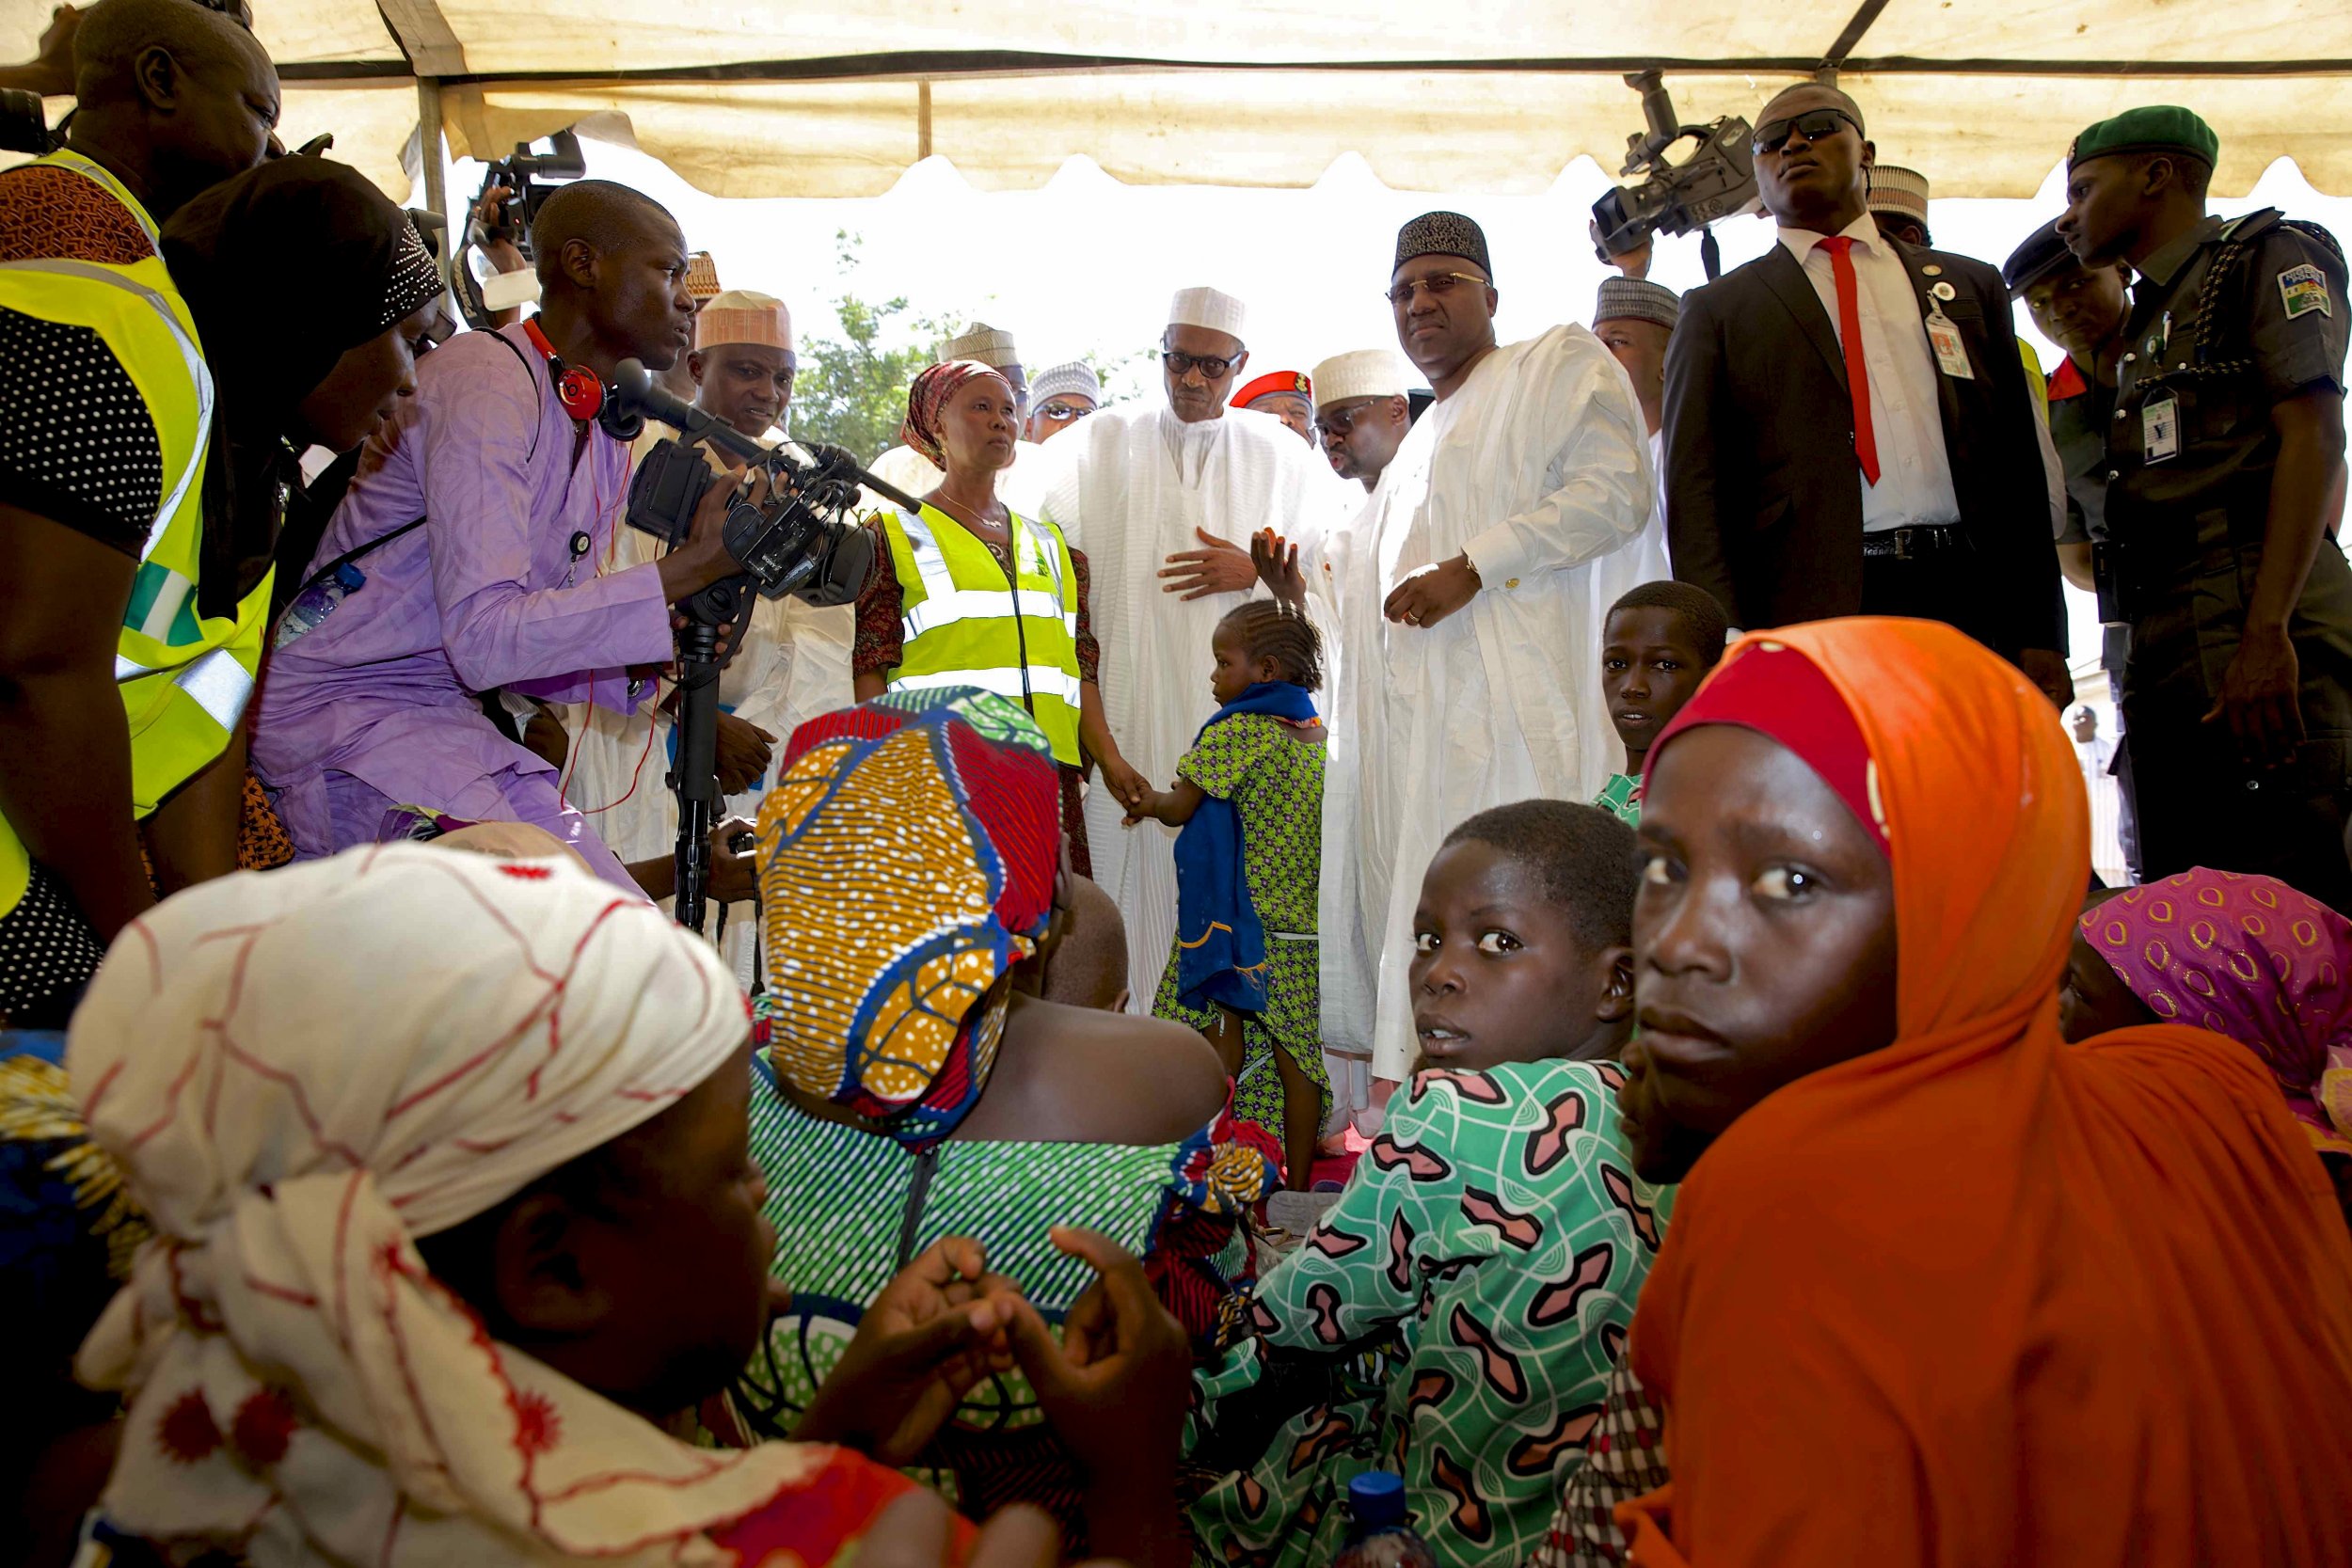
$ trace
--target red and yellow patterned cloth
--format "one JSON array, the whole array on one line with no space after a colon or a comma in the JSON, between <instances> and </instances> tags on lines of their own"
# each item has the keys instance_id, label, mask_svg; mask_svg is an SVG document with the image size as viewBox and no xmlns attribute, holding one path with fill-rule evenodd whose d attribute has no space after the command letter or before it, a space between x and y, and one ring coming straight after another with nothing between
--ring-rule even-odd
<instances>
[{"instance_id":1,"label":"red and yellow patterned cloth","mask_svg":"<svg viewBox=\"0 0 2352 1568\"><path fill-rule=\"evenodd\" d=\"M759 1009L770 1059L782 1080L838 1105L904 1143L920 1146L946 1136L978 1099L1002 1037L1010 968L1032 952L1051 911L1059 845L1058 787L1043 733L1016 704L972 688L898 691L803 724L790 739L778 782L759 810L758 839L769 989Z\"/></svg>"}]
</instances>

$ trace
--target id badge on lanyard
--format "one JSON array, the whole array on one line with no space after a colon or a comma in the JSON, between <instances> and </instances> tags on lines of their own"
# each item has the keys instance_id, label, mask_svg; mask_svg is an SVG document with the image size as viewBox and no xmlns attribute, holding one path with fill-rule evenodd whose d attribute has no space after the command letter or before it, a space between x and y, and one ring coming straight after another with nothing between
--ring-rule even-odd
<instances>
[{"instance_id":1,"label":"id badge on lanyard","mask_svg":"<svg viewBox=\"0 0 2352 1568\"><path fill-rule=\"evenodd\" d=\"M2143 463L2155 464L2172 459L2179 454L2181 435L2178 399L2172 394L2165 391L2143 403L2140 412Z\"/></svg>"},{"instance_id":2,"label":"id badge on lanyard","mask_svg":"<svg viewBox=\"0 0 2352 1568\"><path fill-rule=\"evenodd\" d=\"M1942 372L1955 379L1973 380L1973 372L1963 338L1957 325L1944 311L1942 302L1951 289L1948 283L1938 283L1935 287L1937 303L1932 307L1925 324L1931 345Z\"/></svg>"}]
</instances>

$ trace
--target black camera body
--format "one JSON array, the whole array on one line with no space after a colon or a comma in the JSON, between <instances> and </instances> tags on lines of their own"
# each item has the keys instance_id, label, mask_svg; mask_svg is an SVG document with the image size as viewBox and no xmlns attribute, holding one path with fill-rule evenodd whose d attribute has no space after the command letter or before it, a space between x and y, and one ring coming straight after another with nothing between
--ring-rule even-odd
<instances>
[{"instance_id":1,"label":"black camera body","mask_svg":"<svg viewBox=\"0 0 2352 1568\"><path fill-rule=\"evenodd\" d=\"M487 165L476 205L492 188L503 187L512 193L499 204L499 221L491 233L512 241L528 260L536 261L529 235L540 209L556 188L586 175L585 160L575 133L567 127L547 138L552 150L547 153L534 153L530 143L518 143L513 155Z\"/></svg>"},{"instance_id":2,"label":"black camera body","mask_svg":"<svg viewBox=\"0 0 2352 1568\"><path fill-rule=\"evenodd\" d=\"M551 152L534 153L532 143L518 143L512 156L488 164L450 274L462 313L470 326L485 331L496 325L496 313L485 303L482 283L474 277L466 251L494 239L511 241L528 263L536 264L532 231L540 210L554 191L586 174L586 165L576 134L567 128L548 137ZM495 221L484 222L479 214L483 202L496 187L510 193L497 203Z\"/></svg>"},{"instance_id":3,"label":"black camera body","mask_svg":"<svg viewBox=\"0 0 2352 1568\"><path fill-rule=\"evenodd\" d=\"M781 447L757 467L770 476L771 494L763 504L739 498L725 523L724 543L759 595L773 600L791 594L819 608L854 601L873 564L870 536L846 515L859 499L859 483L834 472L838 466L820 452L804 464ZM711 483L737 483L713 472L701 451L688 443L664 439L641 461L631 485L628 524L675 547L687 541L694 514ZM712 604L721 621L734 619L734 609Z\"/></svg>"},{"instance_id":4,"label":"black camera body","mask_svg":"<svg viewBox=\"0 0 2352 1568\"><path fill-rule=\"evenodd\" d=\"M1648 175L1641 184L1612 189L1592 208L1602 261L1634 247L1654 231L1678 236L1756 208L1761 198L1754 170L1753 128L1742 119L1723 116L1707 125L1681 125L1658 71L1628 74L1626 84L1641 91L1647 130L1628 137L1629 153L1621 176ZM1696 141L1697 149L1679 164L1666 161L1666 150L1686 140Z\"/></svg>"},{"instance_id":5,"label":"black camera body","mask_svg":"<svg viewBox=\"0 0 2352 1568\"><path fill-rule=\"evenodd\" d=\"M63 146L63 135L47 125L42 97L37 93L23 89L0 89L0 150L23 152L40 157Z\"/></svg>"}]
</instances>

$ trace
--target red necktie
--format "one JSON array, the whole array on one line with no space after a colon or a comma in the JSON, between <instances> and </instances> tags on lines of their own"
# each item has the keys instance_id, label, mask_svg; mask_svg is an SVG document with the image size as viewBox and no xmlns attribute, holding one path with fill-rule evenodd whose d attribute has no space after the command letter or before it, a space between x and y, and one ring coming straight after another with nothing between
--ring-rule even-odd
<instances>
[{"instance_id":1,"label":"red necktie","mask_svg":"<svg viewBox=\"0 0 2352 1568\"><path fill-rule=\"evenodd\" d=\"M1866 483L1874 486L1880 475L1860 321L1857 278L1850 253L1854 241L1846 235L1820 240L1819 247L1830 253L1837 298L1840 331L1852 407L1854 448Z\"/></svg>"}]
</instances>

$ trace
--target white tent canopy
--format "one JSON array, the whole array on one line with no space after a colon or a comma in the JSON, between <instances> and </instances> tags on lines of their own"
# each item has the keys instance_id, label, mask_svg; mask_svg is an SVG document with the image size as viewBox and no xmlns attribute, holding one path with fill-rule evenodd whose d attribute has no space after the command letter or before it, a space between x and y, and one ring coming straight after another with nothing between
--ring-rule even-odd
<instances>
[{"instance_id":1,"label":"white tent canopy","mask_svg":"<svg viewBox=\"0 0 2352 1568\"><path fill-rule=\"evenodd\" d=\"M286 141L333 130L338 151L396 191L421 102L437 102L453 155L491 156L566 124L640 147L715 196L862 197L881 194L918 159L938 153L978 189L1035 188L1078 153L1124 182L1305 186L1353 150L1391 187L1500 194L1543 190L1581 153L1614 169L1641 112L1621 73L1660 66L1686 123L1753 111L1772 90L1830 66L1862 105L1889 161L1933 165L1939 196L2029 196L2082 124L2138 103L2185 103L2221 135L2220 192L2243 192L2275 158L2292 157L2317 189L2352 191L2352 119L2332 97L2352 68L2352 7L2342 0L2245 0L2218 8L2165 0L1865 1L1843 24L1797 21L1783 8L1713 0L1452 0L1131 1L972 7L960 0L254 0L257 29L286 77ZM0 57L29 58L47 6L17 0L0 22Z\"/></svg>"}]
</instances>

